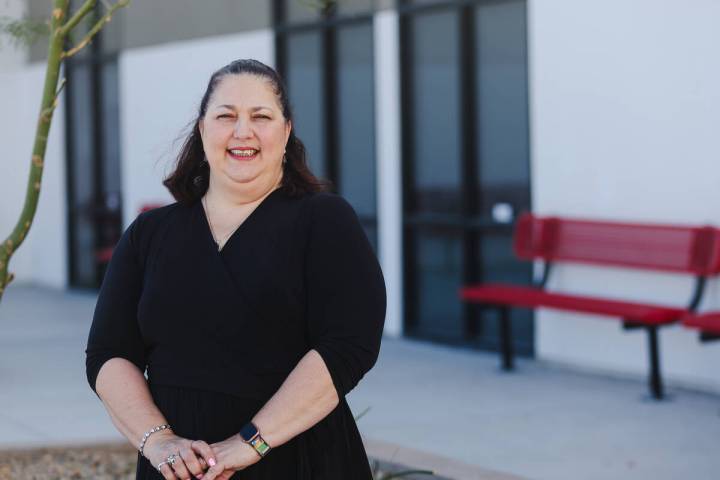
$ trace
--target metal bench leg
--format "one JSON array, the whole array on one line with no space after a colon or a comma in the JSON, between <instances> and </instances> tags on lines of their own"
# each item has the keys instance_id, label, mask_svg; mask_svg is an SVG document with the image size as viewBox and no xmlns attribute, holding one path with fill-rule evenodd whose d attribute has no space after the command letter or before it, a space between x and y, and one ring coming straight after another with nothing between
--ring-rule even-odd
<instances>
[{"instance_id":1,"label":"metal bench leg","mask_svg":"<svg viewBox=\"0 0 720 480\"><path fill-rule=\"evenodd\" d=\"M499 307L500 319L501 352L502 360L502 369L508 371L514 369L513 348L512 344L510 312L508 307Z\"/></svg>"},{"instance_id":2,"label":"metal bench leg","mask_svg":"<svg viewBox=\"0 0 720 480\"><path fill-rule=\"evenodd\" d=\"M656 399L661 400L664 396L663 387L660 369L659 351L658 332L658 326L647 326L650 358L650 371L649 384L652 396Z\"/></svg>"}]
</instances>

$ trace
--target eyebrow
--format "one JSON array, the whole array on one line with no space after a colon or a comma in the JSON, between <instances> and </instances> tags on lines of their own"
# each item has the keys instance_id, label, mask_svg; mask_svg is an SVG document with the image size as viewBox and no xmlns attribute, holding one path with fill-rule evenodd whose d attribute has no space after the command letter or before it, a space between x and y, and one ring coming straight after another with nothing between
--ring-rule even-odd
<instances>
[{"instance_id":1,"label":"eyebrow","mask_svg":"<svg viewBox=\"0 0 720 480\"><path fill-rule=\"evenodd\" d=\"M267 109L273 111L272 107L266 106L256 106L249 109L254 112L260 110ZM221 104L223 105L219 105L215 108L224 108L229 109L235 111L236 109L233 105L227 104Z\"/></svg>"}]
</instances>

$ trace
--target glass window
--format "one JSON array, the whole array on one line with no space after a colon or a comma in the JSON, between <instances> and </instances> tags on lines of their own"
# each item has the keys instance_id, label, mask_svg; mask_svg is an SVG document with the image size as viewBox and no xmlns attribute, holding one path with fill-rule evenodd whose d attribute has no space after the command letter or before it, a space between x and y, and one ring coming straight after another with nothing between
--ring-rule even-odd
<instances>
[{"instance_id":1,"label":"glass window","mask_svg":"<svg viewBox=\"0 0 720 480\"><path fill-rule=\"evenodd\" d=\"M322 4L324 0L285 0L285 15L288 23L305 22L320 20L322 16L322 7L318 8L318 4Z\"/></svg>"},{"instance_id":2,"label":"glass window","mask_svg":"<svg viewBox=\"0 0 720 480\"><path fill-rule=\"evenodd\" d=\"M70 247L72 251L74 279L76 284L91 286L95 284L96 266L94 256L96 240L94 224L95 145L94 127L92 121L94 117L92 77L90 67L86 62L73 66L68 83L68 91L71 100L70 111L73 119L69 130L72 149L69 174L72 180L72 197L71 214L74 220L73 233L74 240Z\"/></svg>"},{"instance_id":3,"label":"glass window","mask_svg":"<svg viewBox=\"0 0 720 480\"><path fill-rule=\"evenodd\" d=\"M87 63L75 65L72 71L72 76L67 83L71 94L72 128L70 128L73 154L72 163L72 177L74 185L74 197L77 205L92 202L94 179L94 166L95 146L94 127L92 121L94 117L93 106L93 91L90 67Z\"/></svg>"},{"instance_id":4,"label":"glass window","mask_svg":"<svg viewBox=\"0 0 720 480\"><path fill-rule=\"evenodd\" d=\"M120 164L119 92L118 85L118 67L116 62L107 62L102 69L101 74L102 89L103 127L102 137L103 163L104 167L103 171L104 189L110 192L121 192Z\"/></svg>"},{"instance_id":5,"label":"glass window","mask_svg":"<svg viewBox=\"0 0 720 480\"><path fill-rule=\"evenodd\" d=\"M372 42L372 25L359 25L340 29L338 33L338 46L337 51L338 73L339 181L340 191L353 205L359 215L371 216L375 214L375 153L374 130Z\"/></svg>"},{"instance_id":6,"label":"glass window","mask_svg":"<svg viewBox=\"0 0 720 480\"><path fill-rule=\"evenodd\" d=\"M294 128L297 135L303 142L307 150L310 169L318 177L327 177L325 157L325 130L323 123L325 108L325 99L321 53L321 33L315 31L290 34L286 37L287 53L287 72L286 79L294 115Z\"/></svg>"},{"instance_id":7,"label":"glass window","mask_svg":"<svg viewBox=\"0 0 720 480\"><path fill-rule=\"evenodd\" d=\"M476 18L477 90L477 109L478 115L477 130L479 162L478 179L482 200L483 213L488 214L496 203L507 203L517 210L529 205L529 175L527 69L526 69L525 1L512 1L478 6L475 11Z\"/></svg>"},{"instance_id":8,"label":"glass window","mask_svg":"<svg viewBox=\"0 0 720 480\"><path fill-rule=\"evenodd\" d=\"M417 285L415 302L417 307L417 317L415 327L423 335L438 339L456 340L464 337L464 328L461 303L458 299L458 291L462 284L462 271L463 255L461 235L437 230L424 229L413 236L416 243L417 275L415 281Z\"/></svg>"},{"instance_id":9,"label":"glass window","mask_svg":"<svg viewBox=\"0 0 720 480\"><path fill-rule=\"evenodd\" d=\"M335 3L335 16L329 11L321 14L300 2L294 5L285 2L285 13L291 24L278 31L280 51L279 60L282 64L294 113L294 128L308 150L308 165L316 176L330 180L334 188L353 206L371 244L377 245L376 173L374 101L373 27L371 18L343 18L343 15L371 11L375 3L371 0L351 0ZM302 26L291 25L299 19L303 20ZM332 25L325 21L331 16L335 17Z\"/></svg>"},{"instance_id":10,"label":"glass window","mask_svg":"<svg viewBox=\"0 0 720 480\"><path fill-rule=\"evenodd\" d=\"M336 2L336 7L338 14L344 15L345 14L352 14L367 13L372 11L374 6L373 4L373 0L341 0Z\"/></svg>"},{"instance_id":11,"label":"glass window","mask_svg":"<svg viewBox=\"0 0 720 480\"><path fill-rule=\"evenodd\" d=\"M413 156L410 160L414 168L416 203L419 211L457 213L461 212L461 176L460 145L461 141L459 93L459 45L457 32L458 26L458 14L453 12L417 16L412 21L411 29L412 69L413 87L412 98L414 113L412 121Z\"/></svg>"},{"instance_id":12,"label":"glass window","mask_svg":"<svg viewBox=\"0 0 720 480\"><path fill-rule=\"evenodd\" d=\"M411 183L405 186L410 201L405 204L405 218L407 326L414 335L453 343L470 342L483 348L495 349L498 343L497 312L472 307L460 301L457 290L465 283L494 282L531 283L531 264L516 260L512 250L511 227L504 224L530 205L528 137L525 0L484 2L444 2L436 8L401 10L404 59L403 88L409 89L403 107L408 112L404 164ZM532 353L533 339L532 313L528 310L512 310L514 343L518 353ZM406 5L437 3L433 0L407 0ZM477 171L477 178L465 178L464 171Z\"/></svg>"}]
</instances>

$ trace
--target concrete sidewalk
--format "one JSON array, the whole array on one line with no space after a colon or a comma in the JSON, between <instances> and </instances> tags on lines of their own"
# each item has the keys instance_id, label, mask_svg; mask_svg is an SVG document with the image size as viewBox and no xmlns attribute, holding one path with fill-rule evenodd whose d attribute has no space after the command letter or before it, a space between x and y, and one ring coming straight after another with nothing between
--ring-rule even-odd
<instances>
[{"instance_id":1,"label":"concrete sidewalk","mask_svg":"<svg viewBox=\"0 0 720 480\"><path fill-rule=\"evenodd\" d=\"M358 422L371 455L382 460L431 469L444 476L459 479L509 480L513 478L558 480L631 479L664 480L677 479L708 480L720 478L720 397L670 388L671 400L663 402L645 401L645 383L568 372L531 361L520 361L519 372L507 375L497 371L497 356L402 340L385 340L378 364L348 398L356 414L368 407L372 409ZM11 286L0 304L0 448L122 441L100 403L85 382L84 348L95 300L94 293L64 292L24 286Z\"/></svg>"}]
</instances>

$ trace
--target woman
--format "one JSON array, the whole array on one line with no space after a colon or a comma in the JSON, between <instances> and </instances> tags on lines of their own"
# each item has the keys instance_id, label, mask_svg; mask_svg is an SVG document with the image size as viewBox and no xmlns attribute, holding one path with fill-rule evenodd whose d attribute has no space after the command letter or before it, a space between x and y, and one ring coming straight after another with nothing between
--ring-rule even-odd
<instances>
[{"instance_id":1,"label":"woman","mask_svg":"<svg viewBox=\"0 0 720 480\"><path fill-rule=\"evenodd\" d=\"M163 182L178 202L140 215L126 230L116 248L100 290L87 347L87 377L120 432L139 449L137 479L206 479L371 479L370 467L353 418L344 397L377 361L385 313L385 289L381 270L351 206L339 196L322 192L323 186L307 169L303 144L294 134L287 94L275 70L255 60L238 60L213 73L202 99L196 122L181 151L175 171Z\"/></svg>"}]
</instances>

